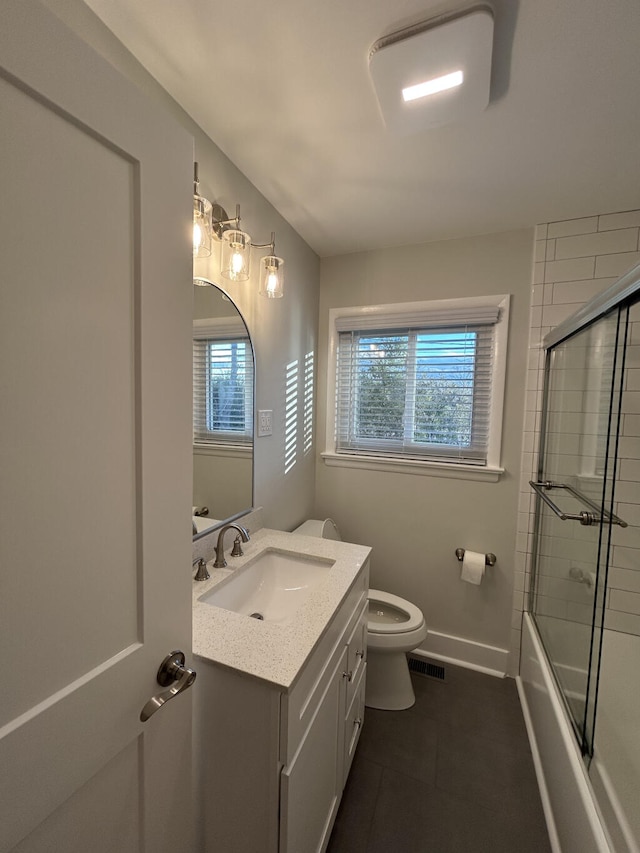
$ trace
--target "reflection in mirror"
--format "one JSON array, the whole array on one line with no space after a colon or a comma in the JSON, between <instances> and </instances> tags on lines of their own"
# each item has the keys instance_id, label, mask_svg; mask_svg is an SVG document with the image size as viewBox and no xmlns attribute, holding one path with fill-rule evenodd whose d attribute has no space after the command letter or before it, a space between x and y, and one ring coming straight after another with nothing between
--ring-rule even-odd
<instances>
[{"instance_id":1,"label":"reflection in mirror","mask_svg":"<svg viewBox=\"0 0 640 853\"><path fill-rule=\"evenodd\" d=\"M194 286L193 357L193 534L199 538L225 521L243 514L251 509L253 501L253 442L254 364L253 348L246 325L234 304L218 287L203 279L197 279L206 286Z\"/></svg>"}]
</instances>

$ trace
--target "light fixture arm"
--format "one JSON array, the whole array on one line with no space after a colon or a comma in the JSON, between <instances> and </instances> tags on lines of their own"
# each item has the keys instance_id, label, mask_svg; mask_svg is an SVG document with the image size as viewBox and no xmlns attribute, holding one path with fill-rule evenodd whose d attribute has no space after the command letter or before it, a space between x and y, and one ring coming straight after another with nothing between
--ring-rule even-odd
<instances>
[{"instance_id":1,"label":"light fixture arm","mask_svg":"<svg viewBox=\"0 0 640 853\"><path fill-rule=\"evenodd\" d=\"M263 249L267 248L270 249L270 254L275 256L275 232L271 232L271 239L269 243L260 244L252 243L252 248Z\"/></svg>"},{"instance_id":2,"label":"light fixture arm","mask_svg":"<svg viewBox=\"0 0 640 853\"><path fill-rule=\"evenodd\" d=\"M200 195L199 184L198 162L194 162L194 174L193 191L194 197L197 202L199 210L204 213L208 204L210 204L207 199Z\"/></svg>"}]
</instances>

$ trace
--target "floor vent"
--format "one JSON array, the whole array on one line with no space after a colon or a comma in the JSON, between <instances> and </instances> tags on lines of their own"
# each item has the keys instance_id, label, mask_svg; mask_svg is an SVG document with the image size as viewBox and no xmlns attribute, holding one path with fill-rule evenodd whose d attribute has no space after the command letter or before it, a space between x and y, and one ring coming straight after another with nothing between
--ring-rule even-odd
<instances>
[{"instance_id":1,"label":"floor vent","mask_svg":"<svg viewBox=\"0 0 640 853\"><path fill-rule=\"evenodd\" d=\"M431 663L419 658L409 656L408 660L409 670L418 674L444 681L445 679L445 667Z\"/></svg>"}]
</instances>

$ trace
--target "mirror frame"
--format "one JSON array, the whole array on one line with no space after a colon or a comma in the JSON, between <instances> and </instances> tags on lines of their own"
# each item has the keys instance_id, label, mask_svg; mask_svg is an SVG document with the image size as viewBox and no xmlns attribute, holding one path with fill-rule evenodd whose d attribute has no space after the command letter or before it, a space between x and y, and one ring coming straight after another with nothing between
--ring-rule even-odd
<instances>
[{"instance_id":1,"label":"mirror frame","mask_svg":"<svg viewBox=\"0 0 640 853\"><path fill-rule=\"evenodd\" d=\"M253 511L255 496L255 445L257 414L255 409L256 399L256 362L255 347L247 321L231 295L220 285L202 276L193 276L193 287L199 287L206 286L213 287L229 300L237 312L245 327L251 348L253 371L253 435L251 481L251 505L226 518L219 521L214 525L204 530L192 535L192 542L196 542L221 529L225 524L243 517Z\"/></svg>"}]
</instances>

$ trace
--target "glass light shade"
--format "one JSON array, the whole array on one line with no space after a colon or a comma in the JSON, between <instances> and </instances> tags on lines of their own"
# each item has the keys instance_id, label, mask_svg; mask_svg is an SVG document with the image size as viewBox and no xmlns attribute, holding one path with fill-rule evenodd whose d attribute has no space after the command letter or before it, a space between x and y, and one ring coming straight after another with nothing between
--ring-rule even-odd
<instances>
[{"instance_id":1,"label":"glass light shade","mask_svg":"<svg viewBox=\"0 0 640 853\"><path fill-rule=\"evenodd\" d=\"M260 278L259 293L268 298L282 298L283 296L284 259L271 255L261 258L261 273Z\"/></svg>"},{"instance_id":2,"label":"glass light shade","mask_svg":"<svg viewBox=\"0 0 640 853\"><path fill-rule=\"evenodd\" d=\"M212 226L211 218L212 206L208 200L194 193L193 224L193 257L207 257L211 255Z\"/></svg>"},{"instance_id":3,"label":"glass light shade","mask_svg":"<svg viewBox=\"0 0 640 853\"><path fill-rule=\"evenodd\" d=\"M246 232L231 229L223 232L221 246L221 275L233 281L247 281L250 276L250 262L251 238Z\"/></svg>"}]
</instances>

